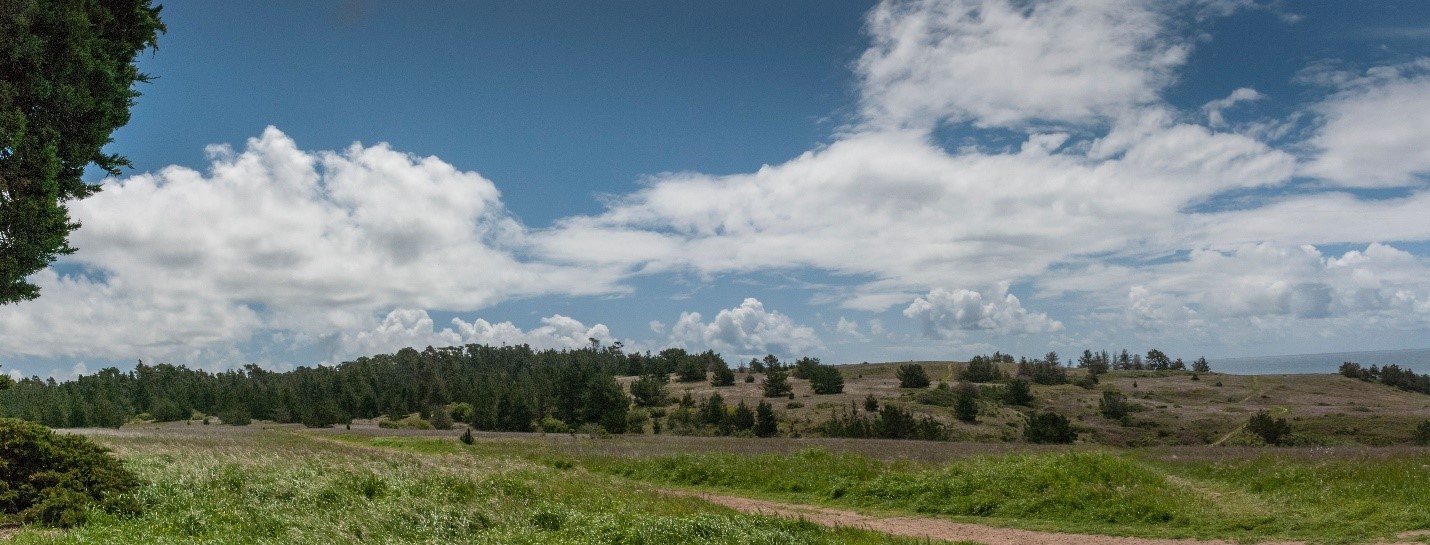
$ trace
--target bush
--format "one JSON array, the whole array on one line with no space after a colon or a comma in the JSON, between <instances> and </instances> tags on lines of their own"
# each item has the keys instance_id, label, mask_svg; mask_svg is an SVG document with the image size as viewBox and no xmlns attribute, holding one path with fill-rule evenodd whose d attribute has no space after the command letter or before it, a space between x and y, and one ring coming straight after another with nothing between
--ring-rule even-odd
<instances>
[{"instance_id":1,"label":"bush","mask_svg":"<svg viewBox=\"0 0 1430 545\"><path fill-rule=\"evenodd\" d=\"M474 407L469 403L463 402L460 402L449 405L448 410L449 416L453 422L471 422L474 414Z\"/></svg>"},{"instance_id":2,"label":"bush","mask_svg":"<svg viewBox=\"0 0 1430 545\"><path fill-rule=\"evenodd\" d=\"M445 407L437 407L431 410L431 422L434 428L440 430L447 430L452 427L453 421L449 412Z\"/></svg>"},{"instance_id":3,"label":"bush","mask_svg":"<svg viewBox=\"0 0 1430 545\"><path fill-rule=\"evenodd\" d=\"M908 364L902 364L896 369L896 374L900 382L900 388L927 388L931 382L925 370L919 365L910 363Z\"/></svg>"},{"instance_id":4,"label":"bush","mask_svg":"<svg viewBox=\"0 0 1430 545\"><path fill-rule=\"evenodd\" d=\"M1247 422L1247 430L1263 439L1267 444L1278 445L1290 434L1291 430L1290 424L1283 418L1272 418L1264 409L1255 415Z\"/></svg>"},{"instance_id":5,"label":"bush","mask_svg":"<svg viewBox=\"0 0 1430 545\"><path fill-rule=\"evenodd\" d=\"M954 412L957 419L963 422L970 423L976 422L978 411L977 399L979 394L977 387L970 383L966 382L962 382L955 390Z\"/></svg>"},{"instance_id":6,"label":"bush","mask_svg":"<svg viewBox=\"0 0 1430 545\"><path fill-rule=\"evenodd\" d=\"M663 406L668 403L668 397L665 386L668 379L662 375L651 374L642 376L630 384L630 392L637 407L652 407Z\"/></svg>"},{"instance_id":7,"label":"bush","mask_svg":"<svg viewBox=\"0 0 1430 545\"><path fill-rule=\"evenodd\" d=\"M1430 445L1430 420L1427 420L1420 423L1416 429L1415 442L1421 445Z\"/></svg>"},{"instance_id":8,"label":"bush","mask_svg":"<svg viewBox=\"0 0 1430 545\"><path fill-rule=\"evenodd\" d=\"M1009 382L1005 391L1004 400L1008 405L1027 406L1031 406L1034 400L1031 390L1031 383L1026 379L1020 377Z\"/></svg>"},{"instance_id":9,"label":"bush","mask_svg":"<svg viewBox=\"0 0 1430 545\"><path fill-rule=\"evenodd\" d=\"M817 395L825 395L842 393L844 385L844 380L841 373L832 366L822 365L817 365L811 370L809 379L814 393Z\"/></svg>"},{"instance_id":10,"label":"bush","mask_svg":"<svg viewBox=\"0 0 1430 545\"><path fill-rule=\"evenodd\" d=\"M1042 412L1029 417L1028 416L1024 431L1025 440L1032 443L1071 443L1076 440L1077 432L1073 429L1069 420L1062 415L1052 412Z\"/></svg>"},{"instance_id":11,"label":"bush","mask_svg":"<svg viewBox=\"0 0 1430 545\"><path fill-rule=\"evenodd\" d=\"M468 427L460 437L459 439L463 444L470 445L474 444L475 440L470 427Z\"/></svg>"},{"instance_id":12,"label":"bush","mask_svg":"<svg viewBox=\"0 0 1430 545\"><path fill-rule=\"evenodd\" d=\"M566 422L554 417L549 416L543 418L539 423L540 430L544 433L569 433L572 431L570 426Z\"/></svg>"},{"instance_id":13,"label":"bush","mask_svg":"<svg viewBox=\"0 0 1430 545\"><path fill-rule=\"evenodd\" d=\"M217 416L220 420L222 424L236 426L246 426L251 423L251 419L249 413L246 408L240 407L234 408L219 412Z\"/></svg>"},{"instance_id":14,"label":"bush","mask_svg":"<svg viewBox=\"0 0 1430 545\"><path fill-rule=\"evenodd\" d=\"M753 432L757 437L770 437L776 434L777 430L777 420L772 407L767 401L761 401L758 405L755 412L755 421Z\"/></svg>"},{"instance_id":15,"label":"bush","mask_svg":"<svg viewBox=\"0 0 1430 545\"><path fill-rule=\"evenodd\" d=\"M391 429L413 429L430 430L435 428L430 421L421 418L418 414L414 413L401 419L395 420L388 418L380 418L378 424L380 428Z\"/></svg>"},{"instance_id":16,"label":"bush","mask_svg":"<svg viewBox=\"0 0 1430 545\"><path fill-rule=\"evenodd\" d=\"M767 367L766 376L762 388L764 397L779 397L792 395L792 387L788 381L788 373L781 369L773 367Z\"/></svg>"},{"instance_id":17,"label":"bush","mask_svg":"<svg viewBox=\"0 0 1430 545\"><path fill-rule=\"evenodd\" d=\"M138 478L102 447L81 436L56 434L41 425L14 419L0 418L0 475L0 513L17 514L24 520L52 526L67 527L83 524L90 505L97 505L105 510L119 514L138 514L138 505L128 493L139 485Z\"/></svg>"},{"instance_id":18,"label":"bush","mask_svg":"<svg viewBox=\"0 0 1430 545\"><path fill-rule=\"evenodd\" d=\"M967 366L960 374L960 380L978 383L995 382L1003 380L1006 376L999 368L996 361L991 358L979 355L972 358Z\"/></svg>"},{"instance_id":19,"label":"bush","mask_svg":"<svg viewBox=\"0 0 1430 545\"><path fill-rule=\"evenodd\" d=\"M1120 420L1125 419L1129 411L1129 404L1124 394L1115 389L1108 389L1103 392L1102 398L1099 402L1099 412L1106 418L1114 420Z\"/></svg>"}]
</instances>

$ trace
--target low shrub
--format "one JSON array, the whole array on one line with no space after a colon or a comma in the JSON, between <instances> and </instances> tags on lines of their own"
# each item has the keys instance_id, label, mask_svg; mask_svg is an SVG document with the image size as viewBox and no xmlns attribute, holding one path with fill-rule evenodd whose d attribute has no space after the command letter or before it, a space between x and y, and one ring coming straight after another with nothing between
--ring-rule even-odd
<instances>
[{"instance_id":1,"label":"low shrub","mask_svg":"<svg viewBox=\"0 0 1430 545\"><path fill-rule=\"evenodd\" d=\"M139 485L139 480L104 448L81 436L56 434L41 425L14 419L0 418L0 513L16 515L22 520L51 526L70 527L85 523L91 504L117 514L137 514L140 506L128 493Z\"/></svg>"},{"instance_id":2,"label":"low shrub","mask_svg":"<svg viewBox=\"0 0 1430 545\"><path fill-rule=\"evenodd\" d=\"M393 429L415 429L430 430L435 428L428 420L423 419L417 414L411 414L401 419L395 420L388 418L380 418L378 424L380 428Z\"/></svg>"},{"instance_id":3,"label":"low shrub","mask_svg":"<svg viewBox=\"0 0 1430 545\"><path fill-rule=\"evenodd\" d=\"M1032 443L1071 443L1075 441L1077 436L1077 431L1073 429L1069 420L1062 415L1052 412L1041 412L1028 417L1024 430L1025 439Z\"/></svg>"}]
</instances>

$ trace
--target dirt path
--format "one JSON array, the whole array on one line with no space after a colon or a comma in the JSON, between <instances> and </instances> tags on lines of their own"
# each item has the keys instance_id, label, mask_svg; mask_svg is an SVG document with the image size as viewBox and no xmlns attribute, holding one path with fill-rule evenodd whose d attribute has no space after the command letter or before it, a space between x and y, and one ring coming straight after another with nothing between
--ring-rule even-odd
<instances>
[{"instance_id":1,"label":"dirt path","mask_svg":"<svg viewBox=\"0 0 1430 545\"><path fill-rule=\"evenodd\" d=\"M696 498L743 512L802 519L826 526L860 528L892 535L947 541L972 541L988 545L1234 545L1235 542L1218 540L1160 539L1047 532L995 527L923 517L877 517L844 510L693 492L666 490L669 495ZM1300 542L1264 542L1260 545L1305 545Z\"/></svg>"}]
</instances>

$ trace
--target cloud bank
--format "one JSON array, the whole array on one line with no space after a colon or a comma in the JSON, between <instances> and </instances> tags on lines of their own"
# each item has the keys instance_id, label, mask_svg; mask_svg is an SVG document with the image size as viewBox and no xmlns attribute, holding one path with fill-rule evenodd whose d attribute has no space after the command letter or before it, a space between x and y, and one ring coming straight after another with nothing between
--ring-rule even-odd
<instances>
[{"instance_id":1,"label":"cloud bank","mask_svg":"<svg viewBox=\"0 0 1430 545\"><path fill-rule=\"evenodd\" d=\"M273 127L238 151L213 146L207 173L177 167L106 182L103 193L74 205L79 253L35 278L45 297L21 307L0 308L0 353L42 357L221 354L261 331L338 339L336 354L355 355L397 347L481 342L570 347L613 337L609 328L553 314L531 329L477 319L438 329L427 311L476 312L503 301L541 297L619 296L674 276L713 281L754 273L825 274L836 280L810 288L812 299L856 314L832 327L843 343L887 340L900 316L929 339L980 342L1034 336L1055 343L1117 342L1120 335L1210 343L1253 343L1298 329L1342 337L1371 327L1423 331L1430 325L1430 266L1412 247L1429 239L1430 59L1349 71L1312 66L1298 80L1311 97L1291 114L1309 120L1304 133L1286 130L1287 118L1228 123L1226 112L1269 97L1245 85L1230 85L1222 98L1183 112L1165 98L1201 39L1196 22L1245 9L1243 1L885 0L867 15L870 47L853 61L858 113L825 144L786 161L735 174L660 173L629 194L613 196L602 213L564 218L546 227L523 226L505 207L494 182L439 160L357 143L342 151L306 151ZM690 310L670 325L651 322L656 339L632 340L633 346L667 343L737 355L828 351L815 330L751 297L709 320Z\"/></svg>"}]
</instances>

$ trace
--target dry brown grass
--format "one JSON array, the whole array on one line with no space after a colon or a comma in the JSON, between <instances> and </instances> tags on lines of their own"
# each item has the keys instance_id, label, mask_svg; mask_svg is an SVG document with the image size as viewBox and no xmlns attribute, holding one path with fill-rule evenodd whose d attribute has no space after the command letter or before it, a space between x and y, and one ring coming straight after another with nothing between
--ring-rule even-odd
<instances>
[{"instance_id":1,"label":"dry brown grass","mask_svg":"<svg viewBox=\"0 0 1430 545\"><path fill-rule=\"evenodd\" d=\"M1252 415L1264 409L1287 418L1300 438L1322 445L1358 444L1391 445L1410 442L1415 425L1430 418L1430 396L1329 374L1303 375L1254 375L1201 374L1196 381L1189 372L1116 371L1103 376L1099 385L1091 390L1072 385L1034 386L1035 408L1056 411L1071 418L1082 431L1084 441L1119 446L1193 445L1213 443L1237 430ZM843 394L815 396L807 380L791 379L795 399L762 397L760 373L752 383L744 383L745 373L737 373L735 386L715 388L707 382L669 384L670 395L678 399L688 390L697 401L718 391L730 406L743 401L752 406L763 400L770 401L786 420L780 431L797 436L807 436L833 412L862 407L866 396L872 395L882 403L893 403L949 424L958 441L996 442L1019 441L1024 409L989 401L983 402L977 423L957 422L949 408L918 404L913 398L915 391L899 388L894 369L905 363L921 364L934 382L954 382L964 363L944 361L920 361L838 365L846 381ZM1127 395L1137 409L1126 423L1111 421L1100 416L1098 403L1105 388L1115 388ZM1068 370L1074 380L1083 375L1081 369ZM1016 365L1004 365L1005 372L1014 373Z\"/></svg>"}]
</instances>

